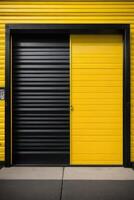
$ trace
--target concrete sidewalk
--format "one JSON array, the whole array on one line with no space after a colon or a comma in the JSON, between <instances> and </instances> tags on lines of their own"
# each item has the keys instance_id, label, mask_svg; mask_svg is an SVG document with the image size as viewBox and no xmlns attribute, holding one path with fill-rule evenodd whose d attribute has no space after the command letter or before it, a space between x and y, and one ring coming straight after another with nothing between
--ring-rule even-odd
<instances>
[{"instance_id":1,"label":"concrete sidewalk","mask_svg":"<svg viewBox=\"0 0 134 200\"><path fill-rule=\"evenodd\" d=\"M75 200L122 200L134 200L134 170L126 168L116 167L64 167L66 168L58 167L13 167L9 168L2 168L0 171L0 200L7 200L11 199L16 200Z\"/></svg>"},{"instance_id":2,"label":"concrete sidewalk","mask_svg":"<svg viewBox=\"0 0 134 200\"><path fill-rule=\"evenodd\" d=\"M11 167L9 168L2 168L0 171L0 181L1 179L5 179L32 180L59 180L63 180L61 179L68 180L134 180L134 172L131 168L115 167L63 167L15 167Z\"/></svg>"}]
</instances>

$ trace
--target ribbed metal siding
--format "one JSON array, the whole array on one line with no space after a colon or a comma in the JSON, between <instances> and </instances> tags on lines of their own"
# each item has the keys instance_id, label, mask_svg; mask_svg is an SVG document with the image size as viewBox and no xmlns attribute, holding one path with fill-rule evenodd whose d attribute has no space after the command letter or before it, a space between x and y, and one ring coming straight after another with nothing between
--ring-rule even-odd
<instances>
[{"instance_id":1,"label":"ribbed metal siding","mask_svg":"<svg viewBox=\"0 0 134 200\"><path fill-rule=\"evenodd\" d=\"M41 36L36 34L35 36L21 35L17 37L13 38L13 163L31 163L50 163L54 164L61 163L69 163L69 42L67 36L51 34L53 35L45 35Z\"/></svg>"},{"instance_id":2,"label":"ribbed metal siding","mask_svg":"<svg viewBox=\"0 0 134 200\"><path fill-rule=\"evenodd\" d=\"M133 0L131 2L123 0L114 0L102 1L96 2L95 0L87 2L67 2L68 0L65 2L45 2L33 1L29 2L29 1L10 2L5 0L4 2L0 1L0 87L5 86L5 30L5 24L16 23L53 23L58 23L62 24L69 23L112 23L127 23L131 25L131 31L130 29L131 35L131 160L134 161L134 4ZM0 103L0 120L1 118L0 125L0 160L5 160L4 153L4 135L5 131L4 124L4 111L5 105L4 101Z\"/></svg>"}]
</instances>

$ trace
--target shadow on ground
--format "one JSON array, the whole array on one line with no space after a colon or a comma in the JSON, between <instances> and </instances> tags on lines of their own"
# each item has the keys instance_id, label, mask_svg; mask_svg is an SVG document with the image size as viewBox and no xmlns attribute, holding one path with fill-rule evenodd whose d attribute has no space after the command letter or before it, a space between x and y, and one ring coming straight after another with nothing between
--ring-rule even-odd
<instances>
[{"instance_id":1,"label":"shadow on ground","mask_svg":"<svg viewBox=\"0 0 134 200\"><path fill-rule=\"evenodd\" d=\"M62 180L0 180L0 200L11 200L9 199L16 200L91 200L134 200L134 181L124 180L118 181L120 180L68 180L64 180L62 183Z\"/></svg>"}]
</instances>

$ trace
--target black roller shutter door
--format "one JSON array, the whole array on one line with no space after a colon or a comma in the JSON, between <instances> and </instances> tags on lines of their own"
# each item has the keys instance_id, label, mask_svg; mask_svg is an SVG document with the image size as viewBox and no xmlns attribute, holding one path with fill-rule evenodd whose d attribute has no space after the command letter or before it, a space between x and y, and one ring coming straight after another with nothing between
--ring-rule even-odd
<instances>
[{"instance_id":1,"label":"black roller shutter door","mask_svg":"<svg viewBox=\"0 0 134 200\"><path fill-rule=\"evenodd\" d=\"M13 83L12 88L12 107L13 115L12 119L13 123L13 164L64 164L69 163L69 112L69 39L67 35L51 34L20 35L14 35L12 43L12 80Z\"/></svg>"}]
</instances>

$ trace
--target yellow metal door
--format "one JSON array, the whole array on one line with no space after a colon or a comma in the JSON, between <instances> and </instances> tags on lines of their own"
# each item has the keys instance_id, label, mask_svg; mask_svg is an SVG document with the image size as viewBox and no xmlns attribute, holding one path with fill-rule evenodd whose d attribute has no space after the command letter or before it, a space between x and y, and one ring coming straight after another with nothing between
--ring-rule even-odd
<instances>
[{"instance_id":1,"label":"yellow metal door","mask_svg":"<svg viewBox=\"0 0 134 200\"><path fill-rule=\"evenodd\" d=\"M71 103L72 107L71 116L70 141L71 150L70 155L70 164L89 164L102 165L123 164L123 93L123 43L121 35L71 35L70 42L70 52L71 74Z\"/></svg>"}]
</instances>

